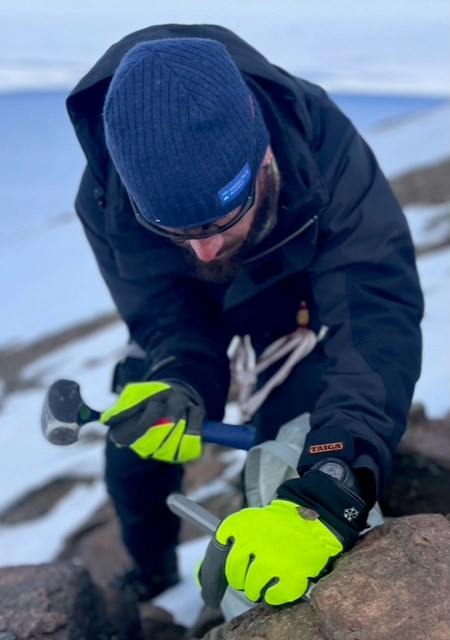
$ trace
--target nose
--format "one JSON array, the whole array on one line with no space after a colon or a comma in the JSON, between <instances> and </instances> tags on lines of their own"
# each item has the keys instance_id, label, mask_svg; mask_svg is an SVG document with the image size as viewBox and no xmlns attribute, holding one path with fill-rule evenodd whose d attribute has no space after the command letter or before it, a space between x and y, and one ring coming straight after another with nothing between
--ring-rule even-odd
<instances>
[{"instance_id":1,"label":"nose","mask_svg":"<svg viewBox=\"0 0 450 640\"><path fill-rule=\"evenodd\" d=\"M189 245L199 259L204 262L210 262L217 258L218 255L224 244L224 238L222 234L217 234L207 238L189 241Z\"/></svg>"}]
</instances>

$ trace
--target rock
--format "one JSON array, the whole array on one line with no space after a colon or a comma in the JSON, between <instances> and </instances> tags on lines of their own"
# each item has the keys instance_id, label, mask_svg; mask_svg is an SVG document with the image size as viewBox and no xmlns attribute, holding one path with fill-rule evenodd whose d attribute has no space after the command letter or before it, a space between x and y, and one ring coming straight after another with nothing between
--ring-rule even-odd
<instances>
[{"instance_id":1,"label":"rock","mask_svg":"<svg viewBox=\"0 0 450 640\"><path fill-rule=\"evenodd\" d=\"M259 604L249 611L235 618L229 622L213 629L204 636L204 640L292 640L298 638L304 640L325 640L325 636L321 635L318 619L311 605L305 602L292 605L287 605L276 609L263 604Z\"/></svg>"},{"instance_id":2,"label":"rock","mask_svg":"<svg viewBox=\"0 0 450 640\"><path fill-rule=\"evenodd\" d=\"M337 561L334 570L320 581L312 594L310 603L303 602L278 608L260 605L208 633L204 640L289 640L294 637L312 640L398 640L404 638L410 640L450 640L450 608L447 603L450 590L450 522L440 514L429 514L403 517L389 522L371 531L350 551Z\"/></svg>"},{"instance_id":3,"label":"rock","mask_svg":"<svg viewBox=\"0 0 450 640\"><path fill-rule=\"evenodd\" d=\"M139 603L139 612L143 634L143 640L184 640L186 636L186 627L175 623L172 614L153 604L150 600L149 602Z\"/></svg>"},{"instance_id":4,"label":"rock","mask_svg":"<svg viewBox=\"0 0 450 640\"><path fill-rule=\"evenodd\" d=\"M186 637L186 628L181 625L166 623L161 622L149 619L142 619L143 636L143 640L184 640ZM135 640L134 635L128 640Z\"/></svg>"},{"instance_id":5,"label":"rock","mask_svg":"<svg viewBox=\"0 0 450 640\"><path fill-rule=\"evenodd\" d=\"M386 516L393 517L423 513L440 513L444 515L450 513L450 495L448 489L450 485L450 416L439 420L429 420L422 405L415 405L410 412L407 429L399 444L394 459L391 479L380 500L381 509Z\"/></svg>"},{"instance_id":6,"label":"rock","mask_svg":"<svg viewBox=\"0 0 450 640\"><path fill-rule=\"evenodd\" d=\"M119 640L139 637L140 627L137 614L126 629L117 633L107 616L107 607L101 593L94 585L87 570L68 561L46 564L0 568L0 639L5 640L105 640L113 637ZM116 601L114 607L114 612L125 611L125 605ZM126 606L127 614L130 617L130 608Z\"/></svg>"},{"instance_id":7,"label":"rock","mask_svg":"<svg viewBox=\"0 0 450 640\"><path fill-rule=\"evenodd\" d=\"M131 567L132 562L121 541L119 525L112 504L108 501L82 526L67 539L59 559L76 561L87 567L94 583L101 591L103 596L109 635L113 640L134 640L139 637L136 633L129 635L137 617L139 617L142 637L154 640L179 640L186 631L182 626L176 625L168 612L155 606L150 602L139 603L129 594L124 593L111 586L115 576Z\"/></svg>"},{"instance_id":8,"label":"rock","mask_svg":"<svg viewBox=\"0 0 450 640\"><path fill-rule=\"evenodd\" d=\"M402 455L416 455L427 459L450 471L450 415L441 419L429 420L426 416L423 409L416 405L411 412L408 421L408 427L401 440L397 449L398 453Z\"/></svg>"},{"instance_id":9,"label":"rock","mask_svg":"<svg viewBox=\"0 0 450 640\"><path fill-rule=\"evenodd\" d=\"M403 206L410 204L431 204L446 203L450 201L450 185L448 180L448 176L450 171L450 160L446 159L444 161L415 170L411 171L392 180L391 185L397 198Z\"/></svg>"},{"instance_id":10,"label":"rock","mask_svg":"<svg viewBox=\"0 0 450 640\"><path fill-rule=\"evenodd\" d=\"M220 625L224 622L224 617L220 608L212 608L206 605L204 605L195 623L186 633L184 640L194 640L199 638L203 638L208 631Z\"/></svg>"},{"instance_id":11,"label":"rock","mask_svg":"<svg viewBox=\"0 0 450 640\"><path fill-rule=\"evenodd\" d=\"M97 640L140 640L148 637L143 634L141 615L140 617L139 606L135 598L130 594L120 592L116 589L111 587L99 587L103 601L103 617L102 626L104 630L103 635Z\"/></svg>"},{"instance_id":12,"label":"rock","mask_svg":"<svg viewBox=\"0 0 450 640\"><path fill-rule=\"evenodd\" d=\"M396 454L394 458L392 479L379 501L382 511L386 517L395 517L425 513L438 513L445 515L450 514L450 470L446 469L424 457L419 455L408 455Z\"/></svg>"},{"instance_id":13,"label":"rock","mask_svg":"<svg viewBox=\"0 0 450 640\"><path fill-rule=\"evenodd\" d=\"M93 478L89 479L85 478L58 477L49 481L46 485L38 487L8 506L5 510L0 513L0 524L13 525L45 516L50 512L53 507L77 485L88 485L96 480Z\"/></svg>"},{"instance_id":14,"label":"rock","mask_svg":"<svg viewBox=\"0 0 450 640\"><path fill-rule=\"evenodd\" d=\"M372 531L337 563L336 570L321 582L313 593L312 603L318 614L322 629L334 640L398 640L398 638L438 640L450 640L450 609L447 596L450 592L450 522L440 514L410 516L394 520Z\"/></svg>"},{"instance_id":15,"label":"rock","mask_svg":"<svg viewBox=\"0 0 450 640\"><path fill-rule=\"evenodd\" d=\"M93 516L72 533L65 541L64 547L57 560L70 560L79 562L84 566L88 567L90 574L95 585L106 588L110 585L116 575L130 568L131 560L121 541L119 525L111 502L107 501L104 505L95 512Z\"/></svg>"}]
</instances>

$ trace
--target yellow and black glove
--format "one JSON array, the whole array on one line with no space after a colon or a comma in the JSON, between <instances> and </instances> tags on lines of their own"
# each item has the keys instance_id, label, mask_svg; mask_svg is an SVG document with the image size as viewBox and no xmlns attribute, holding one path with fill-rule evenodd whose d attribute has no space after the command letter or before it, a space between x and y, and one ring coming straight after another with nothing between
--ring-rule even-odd
<instances>
[{"instance_id":1,"label":"yellow and black glove","mask_svg":"<svg viewBox=\"0 0 450 640\"><path fill-rule=\"evenodd\" d=\"M316 579L329 569L334 559L355 543L361 530L366 526L367 506L356 492L322 471L313 470L306 473L303 477L285 482L279 487L277 498L267 506L260 508L246 508L229 516L223 520L209 544L199 574L203 599L209 606L218 607L228 585L237 590L243 591L249 600L257 602L263 599L270 605L280 605L298 600L307 591L310 580Z\"/></svg>"},{"instance_id":2,"label":"yellow and black glove","mask_svg":"<svg viewBox=\"0 0 450 640\"><path fill-rule=\"evenodd\" d=\"M115 403L101 415L101 421L110 427L109 437L118 447L128 447L143 459L149 458L170 463L183 463L198 457L202 454L201 430L205 412L202 400L191 387L175 381L151 381L127 384Z\"/></svg>"}]
</instances>

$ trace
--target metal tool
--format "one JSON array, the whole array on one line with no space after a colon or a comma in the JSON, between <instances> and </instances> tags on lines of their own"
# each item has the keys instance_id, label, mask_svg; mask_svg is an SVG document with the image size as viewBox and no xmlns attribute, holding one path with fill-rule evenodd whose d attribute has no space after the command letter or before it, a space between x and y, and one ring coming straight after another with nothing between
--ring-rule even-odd
<instances>
[{"instance_id":1,"label":"metal tool","mask_svg":"<svg viewBox=\"0 0 450 640\"><path fill-rule=\"evenodd\" d=\"M205 533L213 536L220 523L219 519L203 507L187 497L180 494L170 494L167 500L167 504L173 513L190 522L196 526ZM241 592L228 587L224 591L220 606L223 614L226 620L230 620L240 614L254 607L256 603L251 601Z\"/></svg>"}]
</instances>

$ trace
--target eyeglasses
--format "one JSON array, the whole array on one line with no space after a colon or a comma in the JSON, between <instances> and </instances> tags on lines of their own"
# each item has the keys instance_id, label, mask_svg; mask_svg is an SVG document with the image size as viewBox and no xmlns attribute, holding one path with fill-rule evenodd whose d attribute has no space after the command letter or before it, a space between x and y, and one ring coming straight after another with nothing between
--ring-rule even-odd
<instances>
[{"instance_id":1,"label":"eyeglasses","mask_svg":"<svg viewBox=\"0 0 450 640\"><path fill-rule=\"evenodd\" d=\"M142 226L158 235L162 236L177 242L183 242L187 240L202 239L225 232L237 224L248 212L254 206L256 195L256 188L257 174L253 169L251 187L249 195L246 201L242 206L232 217L222 224L216 222L203 225L190 229L183 230L183 229L168 228L157 225L145 219L141 214L131 196L129 195L131 206L136 219ZM229 214L227 214L224 218L228 217Z\"/></svg>"}]
</instances>

